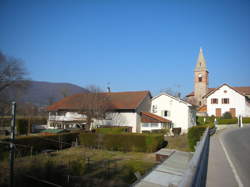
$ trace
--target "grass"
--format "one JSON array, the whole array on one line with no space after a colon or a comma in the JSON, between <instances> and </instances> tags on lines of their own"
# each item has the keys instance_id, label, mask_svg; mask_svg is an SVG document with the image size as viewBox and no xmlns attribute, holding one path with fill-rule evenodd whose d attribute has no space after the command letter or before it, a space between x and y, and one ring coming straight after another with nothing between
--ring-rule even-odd
<instances>
[{"instance_id":1,"label":"grass","mask_svg":"<svg viewBox=\"0 0 250 187\"><path fill-rule=\"evenodd\" d=\"M182 134L184 135L176 136L171 136L167 137L167 141L168 143L166 147L166 148L171 149L175 149L177 150L189 152L190 150L188 143L187 134Z\"/></svg>"},{"instance_id":2,"label":"grass","mask_svg":"<svg viewBox=\"0 0 250 187\"><path fill-rule=\"evenodd\" d=\"M39 186L39 184L35 184L31 181L26 179L23 174L35 176L35 177L46 180L68 187L74 186L77 184L84 186L128 186L136 180L134 173L138 170L142 175L156 165L154 153L129 152L125 153L124 152L101 150L92 150L82 147L76 147L56 152L50 155L46 155L42 154L30 157L24 157L16 159L15 162L16 186ZM8 173L8 161L3 161L0 166L0 186L7 186L6 180L8 177L6 173ZM68 175L73 176L69 183L68 183L66 179Z\"/></svg>"}]
</instances>

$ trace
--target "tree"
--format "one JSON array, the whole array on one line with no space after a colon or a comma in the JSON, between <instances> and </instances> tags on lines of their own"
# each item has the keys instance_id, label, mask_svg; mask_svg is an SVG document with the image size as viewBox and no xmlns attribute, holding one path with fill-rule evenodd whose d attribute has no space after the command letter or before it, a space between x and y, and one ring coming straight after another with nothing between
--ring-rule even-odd
<instances>
[{"instance_id":1,"label":"tree","mask_svg":"<svg viewBox=\"0 0 250 187\"><path fill-rule=\"evenodd\" d=\"M105 93L101 91L101 89L96 86L90 85L92 86L87 87L88 92L83 94L80 101L79 105L81 114L85 114L87 118L87 123L85 127L86 130L91 130L92 126L91 125L93 121L93 119L99 119L97 120L104 119L106 114L109 110L110 110L111 106L109 93Z\"/></svg>"},{"instance_id":2,"label":"tree","mask_svg":"<svg viewBox=\"0 0 250 187\"><path fill-rule=\"evenodd\" d=\"M0 51L0 113L5 113L7 109L11 99L17 99L21 92L28 87L29 83L28 79L25 77L28 75L27 71L26 71L22 61L18 59L11 57L9 57L5 55Z\"/></svg>"},{"instance_id":3,"label":"tree","mask_svg":"<svg viewBox=\"0 0 250 187\"><path fill-rule=\"evenodd\" d=\"M9 57L5 56L0 50L0 92L4 91L7 88L13 85L22 86L23 84L27 79L26 78L27 73L24 66L22 61L12 57Z\"/></svg>"}]
</instances>

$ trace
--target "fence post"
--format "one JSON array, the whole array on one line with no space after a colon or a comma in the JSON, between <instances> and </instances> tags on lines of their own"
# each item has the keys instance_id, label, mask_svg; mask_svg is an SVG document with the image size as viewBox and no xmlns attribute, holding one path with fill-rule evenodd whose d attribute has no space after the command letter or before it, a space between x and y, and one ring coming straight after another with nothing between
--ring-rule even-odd
<instances>
[{"instance_id":1,"label":"fence post","mask_svg":"<svg viewBox=\"0 0 250 187\"><path fill-rule=\"evenodd\" d=\"M14 149L15 131L16 109L16 102L12 102L12 111L11 115L12 114L11 126L11 130L10 147L10 158L9 162L10 166L10 187L13 187L14 185L14 158L15 154Z\"/></svg>"}]
</instances>

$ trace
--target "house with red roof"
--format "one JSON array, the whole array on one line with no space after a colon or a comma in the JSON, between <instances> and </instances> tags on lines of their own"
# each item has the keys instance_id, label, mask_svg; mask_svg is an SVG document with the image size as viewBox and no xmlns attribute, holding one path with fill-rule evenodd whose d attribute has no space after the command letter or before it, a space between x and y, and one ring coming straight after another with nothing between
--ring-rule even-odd
<instances>
[{"instance_id":1,"label":"house with red roof","mask_svg":"<svg viewBox=\"0 0 250 187\"><path fill-rule=\"evenodd\" d=\"M95 127L103 125L116 126L127 126L132 127L132 132L137 132L139 133L143 131L142 124L145 123L155 124L154 128L146 129L147 130L166 128L166 123L170 123L170 121L150 113L151 105L151 99L152 97L150 91L135 91L133 92L103 92L97 94L102 98L108 98L108 106L107 111L104 116L98 117L91 121L92 127ZM69 96L47 107L47 111L49 112L48 124L49 128L69 128L78 126L79 127L84 127L87 122L87 116L84 112L84 107L88 107L91 103L89 96L94 93L82 93ZM101 105L98 105L97 108L101 108Z\"/></svg>"}]
</instances>

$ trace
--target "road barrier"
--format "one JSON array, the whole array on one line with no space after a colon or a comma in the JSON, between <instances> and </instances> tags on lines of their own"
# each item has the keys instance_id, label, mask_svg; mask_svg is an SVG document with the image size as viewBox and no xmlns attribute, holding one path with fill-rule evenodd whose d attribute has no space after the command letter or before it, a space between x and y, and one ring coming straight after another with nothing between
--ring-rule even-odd
<instances>
[{"instance_id":1,"label":"road barrier","mask_svg":"<svg viewBox=\"0 0 250 187\"><path fill-rule=\"evenodd\" d=\"M207 168L208 164L209 148L210 135L209 128L207 128L204 133L199 143L197 141L196 150L193 156L188 165L188 168L184 174L183 178L179 185L177 186L182 187L201 187L206 186Z\"/></svg>"}]
</instances>

